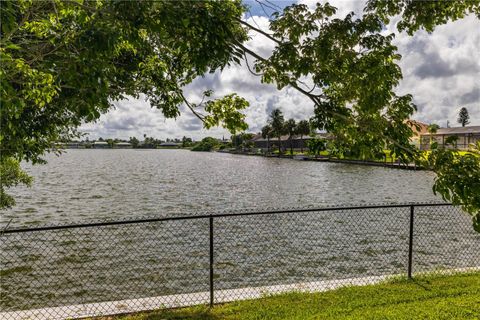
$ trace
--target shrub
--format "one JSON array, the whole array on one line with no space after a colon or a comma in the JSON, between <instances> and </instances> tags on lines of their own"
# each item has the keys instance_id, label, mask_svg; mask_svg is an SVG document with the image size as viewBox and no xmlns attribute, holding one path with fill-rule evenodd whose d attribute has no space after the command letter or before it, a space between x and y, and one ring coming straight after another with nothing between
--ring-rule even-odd
<instances>
[{"instance_id":1,"label":"shrub","mask_svg":"<svg viewBox=\"0 0 480 320\"><path fill-rule=\"evenodd\" d=\"M217 139L210 137L206 137L199 142L195 144L191 151L211 151L218 147L219 143Z\"/></svg>"}]
</instances>

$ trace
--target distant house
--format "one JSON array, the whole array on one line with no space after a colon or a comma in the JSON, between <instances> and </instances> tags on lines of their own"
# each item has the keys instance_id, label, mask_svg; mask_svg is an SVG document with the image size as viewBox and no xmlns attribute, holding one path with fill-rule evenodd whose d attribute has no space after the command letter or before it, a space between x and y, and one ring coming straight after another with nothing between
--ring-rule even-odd
<instances>
[{"instance_id":1,"label":"distant house","mask_svg":"<svg viewBox=\"0 0 480 320\"><path fill-rule=\"evenodd\" d=\"M178 143L170 142L166 142L162 143L158 146L161 147L168 148L172 148L179 147L179 144Z\"/></svg>"},{"instance_id":2,"label":"distant house","mask_svg":"<svg viewBox=\"0 0 480 320\"><path fill-rule=\"evenodd\" d=\"M132 148L132 144L127 142L118 142L113 145L113 148L120 149L127 149Z\"/></svg>"},{"instance_id":3,"label":"distant house","mask_svg":"<svg viewBox=\"0 0 480 320\"><path fill-rule=\"evenodd\" d=\"M80 143L78 142L69 142L65 143L65 148L70 149L78 149L80 147Z\"/></svg>"},{"instance_id":4,"label":"distant house","mask_svg":"<svg viewBox=\"0 0 480 320\"><path fill-rule=\"evenodd\" d=\"M420 141L423 134L427 134L429 125L415 120L409 120L407 123L413 131L413 135L410 140L412 144L419 148L421 143Z\"/></svg>"},{"instance_id":5,"label":"distant house","mask_svg":"<svg viewBox=\"0 0 480 320\"><path fill-rule=\"evenodd\" d=\"M298 135L293 135L291 143L288 135L282 135L280 139L281 148L285 150L290 148L290 143L294 144L293 145L293 149L307 149L307 144L309 140L313 138L312 136L304 136L302 137ZM262 137L261 133L259 133L253 137L251 141L253 142L255 148L265 149L269 148L273 148L273 147L278 149L278 143L279 145L278 137L271 137L268 141L268 139ZM315 138L331 140L333 135L327 133L317 133Z\"/></svg>"},{"instance_id":6,"label":"distant house","mask_svg":"<svg viewBox=\"0 0 480 320\"><path fill-rule=\"evenodd\" d=\"M64 149L62 148L69 149L76 149L80 148L80 143L78 142L57 142L53 144L52 147L56 149Z\"/></svg>"},{"instance_id":7,"label":"distant house","mask_svg":"<svg viewBox=\"0 0 480 320\"><path fill-rule=\"evenodd\" d=\"M218 143L221 144L227 144L231 141L224 138L221 139L217 139Z\"/></svg>"},{"instance_id":8,"label":"distant house","mask_svg":"<svg viewBox=\"0 0 480 320\"><path fill-rule=\"evenodd\" d=\"M76 149L80 148L80 142L68 142L66 143L65 144L65 148L70 149Z\"/></svg>"},{"instance_id":9,"label":"distant house","mask_svg":"<svg viewBox=\"0 0 480 320\"><path fill-rule=\"evenodd\" d=\"M477 143L480 139L480 126L471 126L467 127L441 128L437 130L437 132L432 134L428 133L421 134L420 141L420 150L430 150L430 144L436 142L440 146L444 146L448 148L455 148L461 150L465 150L469 148L470 144ZM456 141L452 144L446 146L447 139L451 139L451 137L456 137Z\"/></svg>"},{"instance_id":10,"label":"distant house","mask_svg":"<svg viewBox=\"0 0 480 320\"><path fill-rule=\"evenodd\" d=\"M99 149L111 148L110 147L110 146L107 142L103 141L96 141L92 144L92 148Z\"/></svg>"}]
</instances>

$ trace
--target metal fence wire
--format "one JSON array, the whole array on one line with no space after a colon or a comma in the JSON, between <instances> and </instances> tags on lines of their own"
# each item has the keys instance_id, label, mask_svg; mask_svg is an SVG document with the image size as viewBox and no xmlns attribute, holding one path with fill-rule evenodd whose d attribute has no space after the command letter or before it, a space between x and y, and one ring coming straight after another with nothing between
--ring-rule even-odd
<instances>
[{"instance_id":1,"label":"metal fence wire","mask_svg":"<svg viewBox=\"0 0 480 320\"><path fill-rule=\"evenodd\" d=\"M335 207L179 217L7 230L0 236L1 244L0 258L1 280L0 319L61 319L108 315L154 309L216 303L261 297L265 295L291 291L324 291L347 285L362 285L380 282L393 275L409 275L426 272L449 272L476 271L480 270L480 234L473 232L470 218L457 207L444 204L411 204L358 207Z\"/></svg>"}]
</instances>

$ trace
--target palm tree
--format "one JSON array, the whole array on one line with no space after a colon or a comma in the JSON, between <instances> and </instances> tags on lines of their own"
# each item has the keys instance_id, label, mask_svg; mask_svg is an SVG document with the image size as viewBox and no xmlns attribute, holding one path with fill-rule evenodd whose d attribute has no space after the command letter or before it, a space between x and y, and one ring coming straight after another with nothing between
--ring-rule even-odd
<instances>
[{"instance_id":1,"label":"palm tree","mask_svg":"<svg viewBox=\"0 0 480 320\"><path fill-rule=\"evenodd\" d=\"M432 123L434 124L430 124L427 128L427 130L430 134L430 149L432 144L433 138L433 134L435 134L440 127L438 124Z\"/></svg>"},{"instance_id":2,"label":"palm tree","mask_svg":"<svg viewBox=\"0 0 480 320\"><path fill-rule=\"evenodd\" d=\"M293 155L293 137L297 130L297 125L295 120L294 119L290 119L285 122L285 131L288 135L288 138L290 142L290 147L291 155Z\"/></svg>"},{"instance_id":3,"label":"palm tree","mask_svg":"<svg viewBox=\"0 0 480 320\"><path fill-rule=\"evenodd\" d=\"M262 138L267 139L267 151L269 154L270 150L270 137L272 133L272 127L268 124L263 127L261 132L262 136Z\"/></svg>"},{"instance_id":4,"label":"palm tree","mask_svg":"<svg viewBox=\"0 0 480 320\"><path fill-rule=\"evenodd\" d=\"M278 138L279 146L279 154L281 154L281 137L284 133L285 132L285 128L284 124L285 122L283 114L280 109L273 109L270 116L269 123L272 129L272 136Z\"/></svg>"},{"instance_id":5,"label":"palm tree","mask_svg":"<svg viewBox=\"0 0 480 320\"><path fill-rule=\"evenodd\" d=\"M301 141L301 151L303 154L303 136L307 136L309 135L311 131L309 122L306 120L301 120L297 125L297 134L300 135Z\"/></svg>"}]
</instances>

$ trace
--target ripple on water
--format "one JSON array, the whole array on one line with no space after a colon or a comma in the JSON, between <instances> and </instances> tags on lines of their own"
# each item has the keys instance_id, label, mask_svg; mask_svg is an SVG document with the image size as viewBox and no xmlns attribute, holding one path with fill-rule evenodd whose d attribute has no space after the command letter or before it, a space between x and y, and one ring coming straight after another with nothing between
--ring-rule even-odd
<instances>
[{"instance_id":1,"label":"ripple on water","mask_svg":"<svg viewBox=\"0 0 480 320\"><path fill-rule=\"evenodd\" d=\"M197 211L215 211L291 207L390 202L388 203L438 201L431 190L434 175L425 171L409 171L333 163L306 162L281 159L272 159L216 153L196 153L185 150L89 150L69 150L59 157L47 155L48 164L35 166L25 165L35 179L34 188L16 187L11 192L17 196L17 205L8 211L7 215L15 218L12 224L17 226L27 223L33 219L44 224L72 222L80 220L93 220L107 216L111 219L131 217L148 213L167 215ZM35 217L20 213L35 213Z\"/></svg>"}]
</instances>

